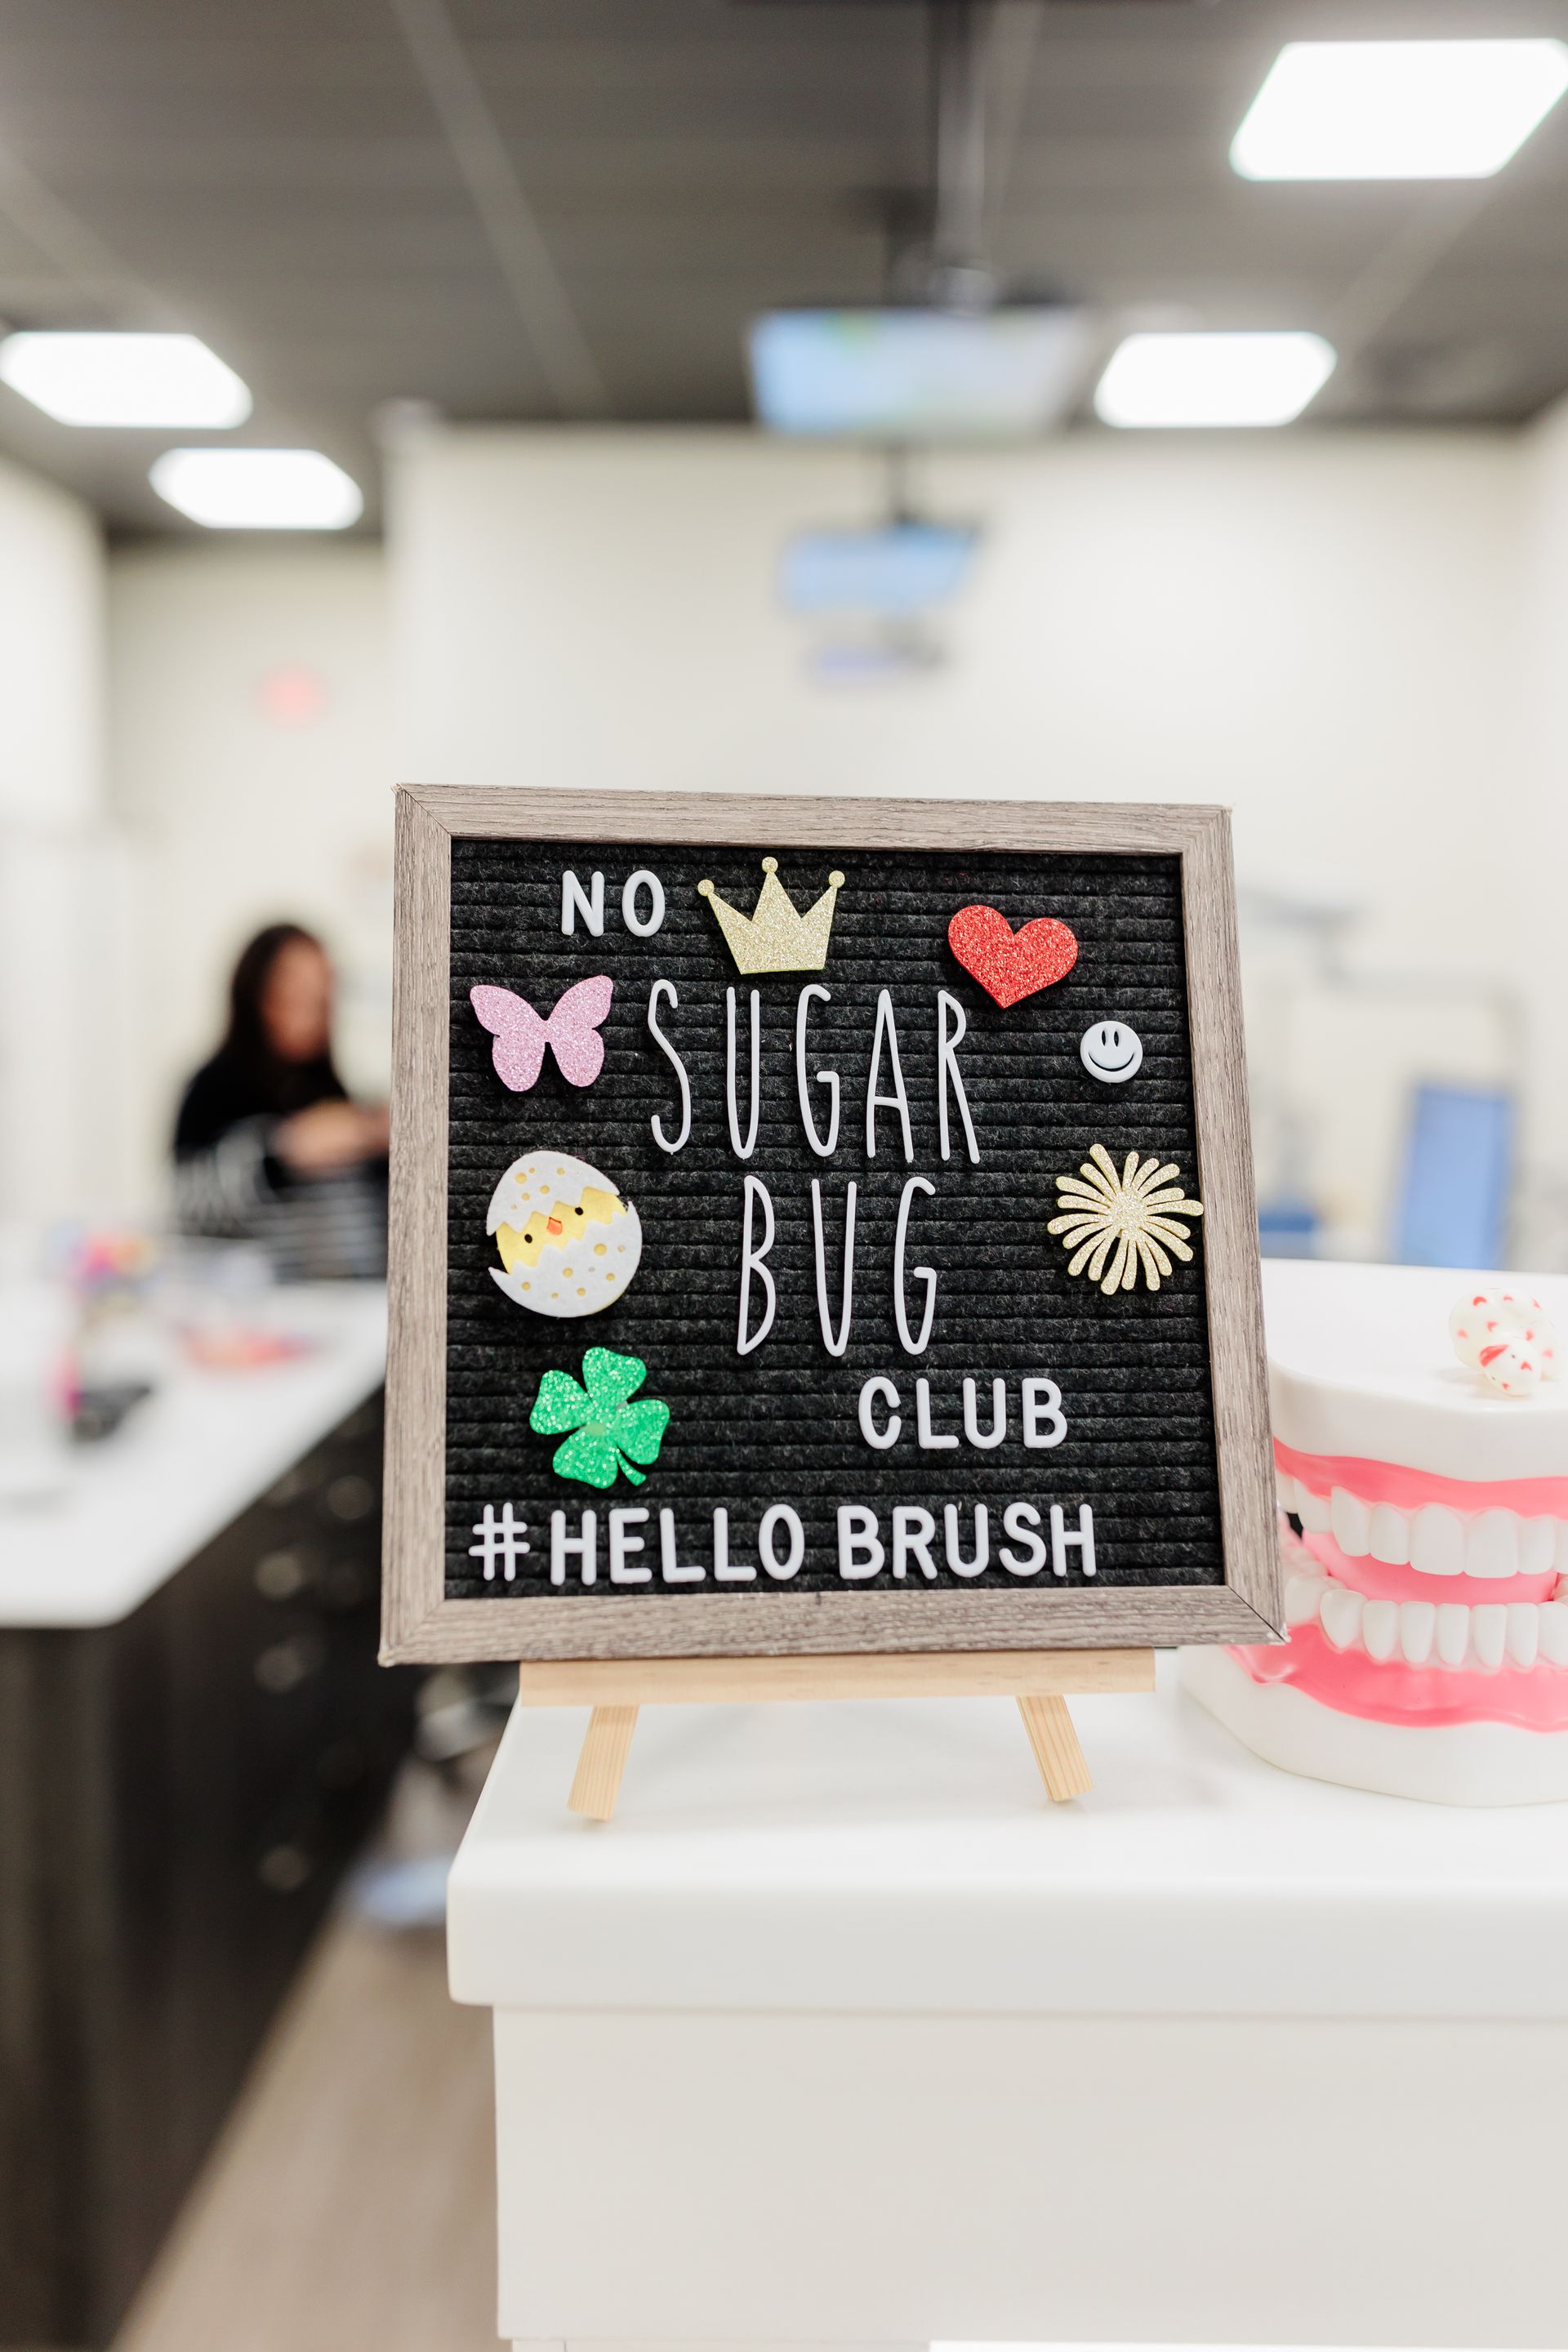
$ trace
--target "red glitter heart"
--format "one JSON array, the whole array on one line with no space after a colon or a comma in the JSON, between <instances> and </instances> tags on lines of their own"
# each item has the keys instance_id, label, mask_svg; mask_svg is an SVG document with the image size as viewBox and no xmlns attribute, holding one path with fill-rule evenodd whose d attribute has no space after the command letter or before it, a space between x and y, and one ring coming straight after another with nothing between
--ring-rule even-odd
<instances>
[{"instance_id":1,"label":"red glitter heart","mask_svg":"<svg viewBox=\"0 0 1568 2352\"><path fill-rule=\"evenodd\" d=\"M1031 919L1015 935L1004 914L993 908L976 903L961 908L949 922L948 941L959 963L1004 1008L1064 979L1078 961L1079 942L1069 927L1054 918Z\"/></svg>"}]
</instances>

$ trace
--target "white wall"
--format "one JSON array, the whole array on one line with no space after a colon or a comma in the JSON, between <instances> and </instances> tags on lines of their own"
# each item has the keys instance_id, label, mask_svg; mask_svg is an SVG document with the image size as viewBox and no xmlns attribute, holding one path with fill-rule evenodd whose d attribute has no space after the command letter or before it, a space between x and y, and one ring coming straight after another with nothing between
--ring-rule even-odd
<instances>
[{"instance_id":1,"label":"white wall","mask_svg":"<svg viewBox=\"0 0 1568 2352\"><path fill-rule=\"evenodd\" d=\"M390 990L392 786L396 779L382 551L364 543L195 543L117 552L110 566L112 805L145 863L139 917L148 1002L138 1082L137 1183L143 1202L155 1203L180 1085L217 1042L227 972L244 939L268 920L291 918L321 930L337 955L342 982L341 1058L349 1083L371 1091L385 1087Z\"/></svg>"},{"instance_id":2,"label":"white wall","mask_svg":"<svg viewBox=\"0 0 1568 2352\"><path fill-rule=\"evenodd\" d=\"M115 926L122 874L103 819L104 557L96 521L80 502L16 467L0 461L0 1220L37 1221L89 1205L100 1172L110 1192L123 1166L124 992L118 988Z\"/></svg>"},{"instance_id":3,"label":"white wall","mask_svg":"<svg viewBox=\"0 0 1568 2352\"><path fill-rule=\"evenodd\" d=\"M866 520L879 493L873 465L848 451L786 447L744 433L467 431L437 431L402 452L394 482L392 556L398 668L409 698L409 766L426 779L569 786L1217 800L1234 805L1243 879L1323 886L1362 908L1351 954L1364 964L1546 993L1556 950L1509 919L1521 868L1540 853L1538 814L1521 777L1528 746L1521 619L1528 475L1522 436L1497 434L1076 436L1023 455L929 458L919 470L923 503L939 516L981 520L988 535L975 580L943 629L952 657L942 670L890 685L824 688L805 669L808 630L776 609L773 569L785 535L805 525ZM1252 1055L1260 1091L1300 1097L1315 1175L1336 1213L1372 1240L1391 1178L1403 1093L1414 1073L1498 1075L1499 1024L1479 1001L1415 989L1406 997L1340 1000L1264 985L1300 952L1276 940L1252 958Z\"/></svg>"},{"instance_id":4,"label":"white wall","mask_svg":"<svg viewBox=\"0 0 1568 2352\"><path fill-rule=\"evenodd\" d=\"M102 803L104 557L97 520L80 501L17 467L0 459L0 689L5 717L0 731L0 818L56 829L89 818Z\"/></svg>"},{"instance_id":5,"label":"white wall","mask_svg":"<svg viewBox=\"0 0 1568 2352\"><path fill-rule=\"evenodd\" d=\"M1515 820L1516 851L1508 883L1519 951L1545 959L1549 982L1531 994L1530 1055L1540 1079L1535 1090L1533 1139L1538 1159L1553 1173L1543 1209L1551 1223L1568 1232L1568 400L1544 417L1530 436L1526 451L1525 651L1527 671L1523 711L1530 732L1526 785Z\"/></svg>"},{"instance_id":6,"label":"white wall","mask_svg":"<svg viewBox=\"0 0 1568 2352\"><path fill-rule=\"evenodd\" d=\"M357 1084L384 1084L389 961L390 790L397 776L542 785L1217 799L1234 804L1242 881L1327 890L1361 909L1347 946L1352 967L1417 979L1405 994L1341 995L1300 983L1310 956L1289 934L1252 934L1248 948L1250 1051L1269 1182L1284 1175L1293 1107L1314 1183L1350 1229L1374 1239L1393 1172L1403 1095L1415 1075L1498 1076L1504 1058L1486 987L1514 991L1530 1009L1531 1140L1537 1160L1568 1171L1568 1026L1561 1018L1555 915L1568 831L1568 416L1537 434L1078 436L1022 456L927 460L917 485L932 511L982 520L987 535L973 584L943 625L947 667L893 685L825 688L806 670L810 633L774 603L777 549L802 524L865 520L880 494L875 465L847 451L792 449L742 433L436 431L398 459L391 546L202 542L120 552L111 562L112 806L144 861L145 1044L137 1062L137 1186L154 1199L177 1085L213 1043L225 971L249 929L282 912L321 926L347 968L345 1059ZM262 709L262 682L285 667L320 677L327 706L310 724L280 727Z\"/></svg>"}]
</instances>

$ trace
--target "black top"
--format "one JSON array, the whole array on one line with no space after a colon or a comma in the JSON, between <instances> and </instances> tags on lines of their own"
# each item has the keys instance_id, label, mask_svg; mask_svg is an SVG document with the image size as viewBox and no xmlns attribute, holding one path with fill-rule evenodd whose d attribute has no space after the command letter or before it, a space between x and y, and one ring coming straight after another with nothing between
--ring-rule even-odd
<instances>
[{"instance_id":1,"label":"black top","mask_svg":"<svg viewBox=\"0 0 1568 2352\"><path fill-rule=\"evenodd\" d=\"M380 1275L385 1265L386 1159L307 1175L290 1170L273 1150L274 1132L281 1120L321 1102L347 1100L347 1092L327 1057L309 1064L271 1064L249 1067L220 1051L192 1077L179 1108L173 1145L175 1223L184 1234L210 1239L256 1242L266 1249L279 1280Z\"/></svg>"},{"instance_id":2,"label":"black top","mask_svg":"<svg viewBox=\"0 0 1568 2352\"><path fill-rule=\"evenodd\" d=\"M273 1122L324 1101L346 1099L346 1090L326 1057L308 1064L279 1065L266 1070L247 1069L221 1051L198 1070L187 1086L177 1116L173 1149L176 1162L214 1146L241 1122L259 1118Z\"/></svg>"}]
</instances>

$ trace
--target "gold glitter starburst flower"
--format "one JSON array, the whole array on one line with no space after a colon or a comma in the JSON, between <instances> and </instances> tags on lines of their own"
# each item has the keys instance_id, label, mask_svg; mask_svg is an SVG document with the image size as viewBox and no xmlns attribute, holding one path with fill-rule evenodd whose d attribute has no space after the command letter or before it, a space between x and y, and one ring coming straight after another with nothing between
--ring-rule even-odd
<instances>
[{"instance_id":1,"label":"gold glitter starburst flower","mask_svg":"<svg viewBox=\"0 0 1568 2352\"><path fill-rule=\"evenodd\" d=\"M1202 1216L1202 1203L1184 1197L1177 1168L1130 1150L1120 1172L1102 1145L1096 1143L1078 1176L1056 1177L1061 1213L1048 1223L1047 1232L1061 1237L1064 1248L1073 1253L1067 1270L1070 1276L1084 1273L1108 1295L1136 1288L1140 1271L1152 1292L1173 1273L1172 1256L1190 1263L1189 1227L1177 1219Z\"/></svg>"}]
</instances>

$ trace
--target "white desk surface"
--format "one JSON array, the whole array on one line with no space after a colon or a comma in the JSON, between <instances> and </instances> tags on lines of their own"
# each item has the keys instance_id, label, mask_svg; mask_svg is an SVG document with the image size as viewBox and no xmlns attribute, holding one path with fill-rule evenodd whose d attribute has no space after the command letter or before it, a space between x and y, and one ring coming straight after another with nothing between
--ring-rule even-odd
<instances>
[{"instance_id":1,"label":"white desk surface","mask_svg":"<svg viewBox=\"0 0 1568 2352\"><path fill-rule=\"evenodd\" d=\"M1013 1704L960 1700L643 1710L614 1822L601 1827L564 1809L585 1717L581 1711L516 1710L449 1882L448 1930L452 1990L459 2000L500 2008L1512 2019L1568 2019L1568 1806L1452 1811L1347 1790L1285 1775L1249 1755L1176 1687L1174 1658L1161 1658L1159 1696L1075 1700L1074 1713L1097 1786L1068 1808L1047 1803Z\"/></svg>"},{"instance_id":2,"label":"white desk surface","mask_svg":"<svg viewBox=\"0 0 1568 2352\"><path fill-rule=\"evenodd\" d=\"M247 1372L183 1369L133 1412L111 1438L73 1451L67 1488L54 1500L0 1507L0 1627L82 1628L114 1623L132 1612L382 1383L385 1353L385 1292L376 1284L308 1285L275 1295L289 1320L322 1340L316 1353Z\"/></svg>"}]
</instances>

